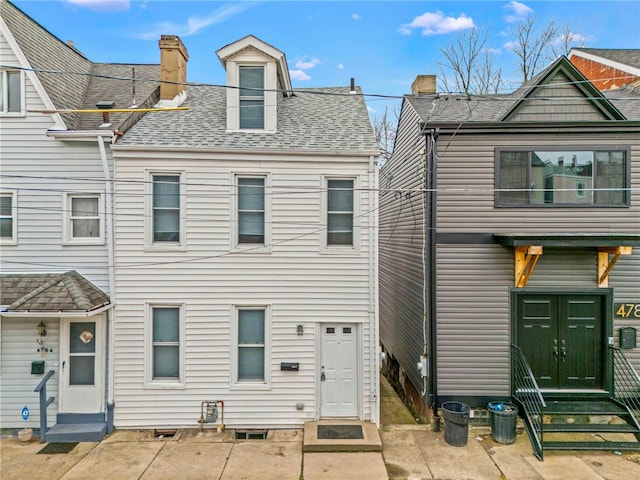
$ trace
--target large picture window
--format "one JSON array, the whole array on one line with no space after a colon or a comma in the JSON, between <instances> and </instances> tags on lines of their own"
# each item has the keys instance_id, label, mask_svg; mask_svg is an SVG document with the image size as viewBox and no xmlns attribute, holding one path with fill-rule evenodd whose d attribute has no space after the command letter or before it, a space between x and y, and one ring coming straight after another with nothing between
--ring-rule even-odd
<instances>
[{"instance_id":1,"label":"large picture window","mask_svg":"<svg viewBox=\"0 0 640 480\"><path fill-rule=\"evenodd\" d=\"M495 202L497 207L522 206L624 206L629 204L629 182L628 149L581 150L567 149L509 150L497 149Z\"/></svg>"},{"instance_id":2,"label":"large picture window","mask_svg":"<svg viewBox=\"0 0 640 480\"><path fill-rule=\"evenodd\" d=\"M240 88L239 97L239 125L240 129L264 129L264 66L239 66L239 84Z\"/></svg>"}]
</instances>

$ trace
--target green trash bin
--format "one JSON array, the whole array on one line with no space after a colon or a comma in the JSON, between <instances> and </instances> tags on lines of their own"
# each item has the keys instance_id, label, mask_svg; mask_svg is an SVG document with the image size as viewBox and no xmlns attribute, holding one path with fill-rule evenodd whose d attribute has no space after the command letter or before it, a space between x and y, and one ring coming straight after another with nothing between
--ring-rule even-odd
<instances>
[{"instance_id":1,"label":"green trash bin","mask_svg":"<svg viewBox=\"0 0 640 480\"><path fill-rule=\"evenodd\" d=\"M496 442L504 444L510 444L515 442L516 434L516 425L518 413L518 407L510 403L500 402L491 402L487 405L490 412L490 420L492 439Z\"/></svg>"},{"instance_id":2,"label":"green trash bin","mask_svg":"<svg viewBox=\"0 0 640 480\"><path fill-rule=\"evenodd\" d=\"M444 437L446 442L450 445L455 446L466 446L468 438L468 427L470 412L470 406L460 402L444 402L441 406L445 423L445 433Z\"/></svg>"}]
</instances>

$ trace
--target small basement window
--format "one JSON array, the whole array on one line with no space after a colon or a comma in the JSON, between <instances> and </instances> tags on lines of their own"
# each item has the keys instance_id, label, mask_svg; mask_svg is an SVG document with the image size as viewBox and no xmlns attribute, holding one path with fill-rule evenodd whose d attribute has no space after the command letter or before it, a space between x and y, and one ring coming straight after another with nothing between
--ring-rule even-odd
<instances>
[{"instance_id":1,"label":"small basement window","mask_svg":"<svg viewBox=\"0 0 640 480\"><path fill-rule=\"evenodd\" d=\"M268 435L268 430L258 430L252 429L254 430L236 430L235 435L235 440L265 440Z\"/></svg>"}]
</instances>

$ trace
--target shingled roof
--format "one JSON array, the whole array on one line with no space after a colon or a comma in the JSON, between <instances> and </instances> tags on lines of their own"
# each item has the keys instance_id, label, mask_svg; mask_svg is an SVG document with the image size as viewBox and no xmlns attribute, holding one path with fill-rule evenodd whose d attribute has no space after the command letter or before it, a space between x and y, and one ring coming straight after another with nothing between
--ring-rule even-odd
<instances>
[{"instance_id":1,"label":"shingled roof","mask_svg":"<svg viewBox=\"0 0 640 480\"><path fill-rule=\"evenodd\" d=\"M131 78L132 68L136 69L136 96L140 106L147 105L151 106L157 102L160 68L159 64L127 64L95 63L88 59L77 49L59 39L7 0L0 0L0 14L25 56L31 68L36 70L36 74L57 109L95 109L96 101L115 101L115 107L128 108L132 101L132 81L118 78ZM97 129L102 122L102 114L85 114L71 113L62 115L64 122L69 130L78 130ZM112 129L122 130L132 122L128 121L132 113L111 114ZM146 78L153 81L141 81Z\"/></svg>"},{"instance_id":2,"label":"shingled roof","mask_svg":"<svg viewBox=\"0 0 640 480\"><path fill-rule=\"evenodd\" d=\"M555 72L566 76L566 82L584 93L584 97L603 112L603 119L608 118L615 120L640 120L640 90L630 85L624 88L600 92L572 65L566 57L561 57L510 94L461 95L451 94L406 95L404 100L410 103L423 122L441 123L478 122L493 122L508 121L509 114L519 103L528 98L535 99L531 94Z\"/></svg>"},{"instance_id":3,"label":"shingled roof","mask_svg":"<svg viewBox=\"0 0 640 480\"><path fill-rule=\"evenodd\" d=\"M294 89L294 95L281 99L277 121L277 131L273 133L247 132L228 132L226 128L226 113L227 97L225 87L213 86L189 86L187 90L187 99L182 105L191 108L187 111L168 112L162 115L146 115L120 139L117 145L132 146L194 147L212 149L318 151L378 155L379 151L364 100L358 87L355 94L350 94L349 87Z\"/></svg>"},{"instance_id":4,"label":"shingled roof","mask_svg":"<svg viewBox=\"0 0 640 480\"><path fill-rule=\"evenodd\" d=\"M640 68L640 49L610 49L588 48L579 47L571 49L575 52L581 52L592 55L631 67Z\"/></svg>"},{"instance_id":5,"label":"shingled roof","mask_svg":"<svg viewBox=\"0 0 640 480\"><path fill-rule=\"evenodd\" d=\"M108 296L76 271L70 271L65 273L51 274L6 274L0 275L0 303L3 307L2 312L90 312L111 303Z\"/></svg>"}]
</instances>

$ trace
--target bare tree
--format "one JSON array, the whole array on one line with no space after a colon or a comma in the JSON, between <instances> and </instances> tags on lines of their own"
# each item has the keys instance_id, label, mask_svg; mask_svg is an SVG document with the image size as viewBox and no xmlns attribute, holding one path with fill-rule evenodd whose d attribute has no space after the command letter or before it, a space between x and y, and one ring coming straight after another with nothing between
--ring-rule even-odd
<instances>
[{"instance_id":1,"label":"bare tree","mask_svg":"<svg viewBox=\"0 0 640 480\"><path fill-rule=\"evenodd\" d=\"M536 16L532 15L521 21L511 32L516 40L507 44L507 48L513 52L518 58L520 71L522 74L522 81L525 82L538 72L544 64L549 58L548 52L556 35L558 34L559 28L553 20L541 31L536 31Z\"/></svg>"},{"instance_id":2,"label":"bare tree","mask_svg":"<svg viewBox=\"0 0 640 480\"><path fill-rule=\"evenodd\" d=\"M372 124L376 140L381 150L381 155L379 163L379 166L382 167L386 161L390 159L393 152L399 116L399 111L398 107L393 108L390 114L386 106L383 115L373 117Z\"/></svg>"},{"instance_id":3,"label":"bare tree","mask_svg":"<svg viewBox=\"0 0 640 480\"><path fill-rule=\"evenodd\" d=\"M487 47L490 37L489 28L474 27L461 32L446 46L439 49L444 58L443 62L438 62L441 72L441 82L446 91L455 91L467 94L474 93L481 94L497 92L502 82L501 77L501 70L496 67L493 59L493 55Z\"/></svg>"},{"instance_id":4,"label":"bare tree","mask_svg":"<svg viewBox=\"0 0 640 480\"><path fill-rule=\"evenodd\" d=\"M585 39L584 36L572 32L571 26L567 23L564 23L558 30L558 37L551 44L552 60L563 55L567 56L572 48L576 47L579 48L584 46Z\"/></svg>"}]
</instances>

